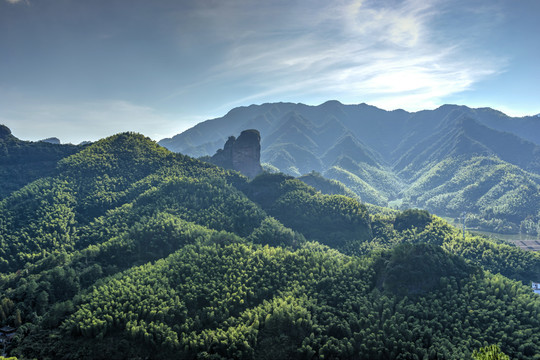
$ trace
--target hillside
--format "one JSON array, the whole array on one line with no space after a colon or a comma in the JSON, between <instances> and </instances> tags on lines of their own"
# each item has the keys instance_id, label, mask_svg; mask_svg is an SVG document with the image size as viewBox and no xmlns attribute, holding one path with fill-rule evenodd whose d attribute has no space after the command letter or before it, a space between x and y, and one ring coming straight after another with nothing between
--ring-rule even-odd
<instances>
[{"instance_id":1,"label":"hillside","mask_svg":"<svg viewBox=\"0 0 540 360\"><path fill-rule=\"evenodd\" d=\"M540 233L540 206L534 201L523 202L520 209L515 209L524 197L539 191L540 161L540 117L511 118L498 111L489 108L473 109L463 106L445 105L436 109L410 113L402 110L386 111L366 104L344 105L334 100L317 106L287 103L255 105L233 109L223 117L206 121L170 139L158 142L171 150L194 156L212 155L228 136L244 128L255 128L260 131L262 140L261 160L266 167L294 176L301 176L314 171L327 178L341 182L365 202L376 205L403 204L402 207L422 207L443 216L453 217L465 211L470 213L474 226L491 231L513 233L523 230L531 234ZM462 199L467 193L466 186L483 189L472 198ZM485 178L491 173L497 173L497 166L508 170L508 176ZM479 156L486 159L481 172L471 167ZM467 177L457 182L456 173ZM419 188L424 193L423 197L418 194Z\"/></svg>"},{"instance_id":2,"label":"hillside","mask_svg":"<svg viewBox=\"0 0 540 360\"><path fill-rule=\"evenodd\" d=\"M49 176L55 173L56 164L61 159L67 156L78 152L82 147L71 145L61 145L44 142L34 142L22 141L11 134L11 130L4 125L0 125L0 200L14 191L39 178Z\"/></svg>"},{"instance_id":3,"label":"hillside","mask_svg":"<svg viewBox=\"0 0 540 360\"><path fill-rule=\"evenodd\" d=\"M262 174L251 181L237 173L166 150L140 134L122 133L99 141L59 161L54 174L36 180L0 200L0 326L9 325L18 328L8 353L21 359L200 358L391 358L404 357L462 359L488 344L496 344L512 358L534 359L540 351L540 299L530 290L530 281L540 279L540 255L469 234L464 241L460 233L439 218L418 210L372 214L356 199L337 194L324 195L299 180L283 174ZM344 188L313 175L314 181L329 192Z\"/></svg>"},{"instance_id":4,"label":"hillside","mask_svg":"<svg viewBox=\"0 0 540 360\"><path fill-rule=\"evenodd\" d=\"M540 174L540 147L524 140L512 134L500 132L483 125L474 119L462 116L441 128L439 131L414 145L398 159L393 168L402 178L409 180L418 174L427 164L438 163L443 159L475 155L493 156L534 174Z\"/></svg>"}]
</instances>

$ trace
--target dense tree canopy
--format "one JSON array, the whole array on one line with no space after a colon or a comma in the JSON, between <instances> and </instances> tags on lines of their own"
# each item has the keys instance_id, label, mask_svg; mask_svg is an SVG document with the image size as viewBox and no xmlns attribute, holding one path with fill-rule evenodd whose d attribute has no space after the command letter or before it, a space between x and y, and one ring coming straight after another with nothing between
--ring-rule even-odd
<instances>
[{"instance_id":1,"label":"dense tree canopy","mask_svg":"<svg viewBox=\"0 0 540 360\"><path fill-rule=\"evenodd\" d=\"M497 350L513 358L536 359L540 353L540 298L530 290L530 280L540 280L540 255L467 233L466 239L443 220L419 209L399 212L371 207L373 214L357 199L339 195L324 195L298 180L282 174L264 174L250 181L241 175L163 149L141 135L126 133L99 141L58 162L57 171L19 188L0 201L0 324L18 328L8 353L21 359L192 358L249 358L460 359L483 356Z\"/></svg>"}]
</instances>

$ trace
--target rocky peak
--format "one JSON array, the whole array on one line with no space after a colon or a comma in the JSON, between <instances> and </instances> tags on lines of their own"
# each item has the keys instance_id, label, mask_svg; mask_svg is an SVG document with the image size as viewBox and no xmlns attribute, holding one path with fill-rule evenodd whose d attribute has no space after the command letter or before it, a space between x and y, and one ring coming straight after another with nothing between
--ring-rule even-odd
<instances>
[{"instance_id":1,"label":"rocky peak","mask_svg":"<svg viewBox=\"0 0 540 360\"><path fill-rule=\"evenodd\" d=\"M251 178L255 177L263 171L260 163L260 152L261 148L260 143L260 135L259 131L252 129L243 131L233 144L232 149L232 159L233 169L238 171Z\"/></svg>"},{"instance_id":2,"label":"rocky peak","mask_svg":"<svg viewBox=\"0 0 540 360\"><path fill-rule=\"evenodd\" d=\"M251 178L255 177L263 171L260 162L260 134L258 130L252 129L242 131L242 132L238 138L230 136L225 144L223 149L218 150L214 156L209 161L220 166L238 171Z\"/></svg>"},{"instance_id":3,"label":"rocky peak","mask_svg":"<svg viewBox=\"0 0 540 360\"><path fill-rule=\"evenodd\" d=\"M3 125L0 124L0 139L2 139L7 138L10 134L11 136L11 131L7 126Z\"/></svg>"}]
</instances>

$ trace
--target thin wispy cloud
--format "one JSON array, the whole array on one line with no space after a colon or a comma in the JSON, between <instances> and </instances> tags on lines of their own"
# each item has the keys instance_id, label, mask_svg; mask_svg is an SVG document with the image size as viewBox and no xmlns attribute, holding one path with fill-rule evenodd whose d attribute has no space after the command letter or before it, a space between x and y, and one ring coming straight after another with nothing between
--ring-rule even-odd
<instances>
[{"instance_id":1,"label":"thin wispy cloud","mask_svg":"<svg viewBox=\"0 0 540 360\"><path fill-rule=\"evenodd\" d=\"M31 3L27 0L6 0L6 2L11 4L24 3L28 5Z\"/></svg>"},{"instance_id":2,"label":"thin wispy cloud","mask_svg":"<svg viewBox=\"0 0 540 360\"><path fill-rule=\"evenodd\" d=\"M74 133L86 133L89 122L95 122L94 129L103 126L103 135L130 129L150 135L160 133L170 136L199 120L222 116L233 107L255 103L286 101L318 104L332 98L349 104L364 102L388 109L401 108L412 111L439 106L446 102L511 109L510 114L538 113L538 83L533 81L540 73L536 63L540 50L533 40L539 29L535 16L540 10L538 0L522 0L519 7L507 1L472 0L274 0L259 2L248 0L208 0L186 1L171 0L87 1L70 0L56 1L0 0L0 65L1 91L19 92L24 96L10 100L0 95L0 120L12 128L19 127L27 138L47 120L51 123L43 131L59 126L51 136L61 137L67 127ZM109 109L93 113L92 108ZM65 139L75 142L80 136Z\"/></svg>"},{"instance_id":3,"label":"thin wispy cloud","mask_svg":"<svg viewBox=\"0 0 540 360\"><path fill-rule=\"evenodd\" d=\"M323 98L340 98L350 102L358 102L379 95L386 103L416 109L437 103L442 97L469 89L476 83L503 70L504 59L478 58L464 54L460 39L445 39L441 44L434 35L433 28L438 18L445 9L442 2L413 0L401 2L340 1L337 6L335 2L292 2L288 12L275 17L266 9L261 9L243 1L221 2L216 6L201 10L201 19L209 25L216 24L216 35L224 30L221 40L228 43L221 62L205 74L214 81L244 83L257 91L246 98L255 101L267 97L269 93L286 97L291 93L319 95ZM231 21L226 32L222 26L223 18Z\"/></svg>"}]
</instances>

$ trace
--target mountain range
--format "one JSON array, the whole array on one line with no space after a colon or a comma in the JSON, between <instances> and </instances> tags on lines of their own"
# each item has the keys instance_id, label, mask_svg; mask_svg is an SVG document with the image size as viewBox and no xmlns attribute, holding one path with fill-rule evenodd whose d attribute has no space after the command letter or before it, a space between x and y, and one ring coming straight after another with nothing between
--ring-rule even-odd
<instances>
[{"instance_id":1,"label":"mountain range","mask_svg":"<svg viewBox=\"0 0 540 360\"><path fill-rule=\"evenodd\" d=\"M299 176L314 172L338 181L355 193L365 202L381 206L416 207L424 208L443 216L456 217L466 211L471 226L498 232L528 232L534 235L540 231L540 119L536 116L514 118L489 108L473 109L465 106L444 105L434 110L411 112L401 110L387 111L366 104L345 105L335 101L329 101L317 106L289 103L272 103L236 108L220 118L205 121L171 138L161 140L159 144L173 151L197 157L215 154L229 136L249 128L258 129L261 135L261 161L268 170Z\"/></svg>"}]
</instances>

